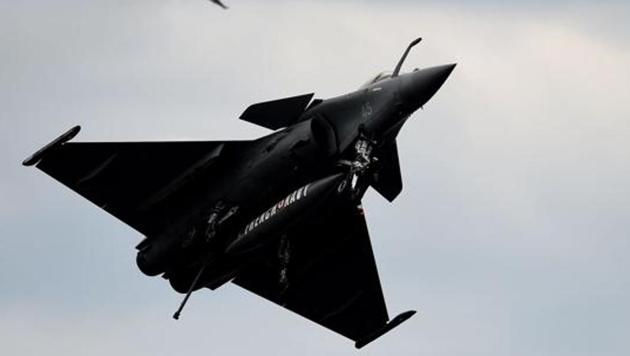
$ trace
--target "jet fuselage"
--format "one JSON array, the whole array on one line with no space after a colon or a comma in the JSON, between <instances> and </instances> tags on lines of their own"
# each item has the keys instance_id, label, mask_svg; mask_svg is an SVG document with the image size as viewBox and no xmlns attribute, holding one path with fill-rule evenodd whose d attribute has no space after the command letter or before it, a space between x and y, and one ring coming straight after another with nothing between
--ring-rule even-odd
<instances>
[{"instance_id":1,"label":"jet fuselage","mask_svg":"<svg viewBox=\"0 0 630 356\"><path fill-rule=\"evenodd\" d=\"M150 243L139 245L138 265L143 272L149 275L165 274L176 290L184 293L203 259L215 259L217 265L206 273L208 281L222 278L239 268L237 261L226 254L240 252L238 244L239 233L256 223L256 219L297 189L320 179L350 170L361 154L379 158L379 150L390 145L395 139L402 126L412 113L424 105L439 88L455 66L446 65L416 71L394 77L382 77L352 93L322 101L307 110L290 126L256 140L246 143L237 153L226 152L187 188L197 196L192 200L187 194L179 194L178 199L185 201L189 206L182 206L180 217L175 217L171 228L161 235L149 237ZM287 226L298 217L294 214L282 219L282 215L275 219L278 226ZM357 153L357 145L369 145L369 152ZM162 204L181 204L167 199ZM276 239L283 233L275 229ZM251 245L243 248L251 253Z\"/></svg>"}]
</instances>

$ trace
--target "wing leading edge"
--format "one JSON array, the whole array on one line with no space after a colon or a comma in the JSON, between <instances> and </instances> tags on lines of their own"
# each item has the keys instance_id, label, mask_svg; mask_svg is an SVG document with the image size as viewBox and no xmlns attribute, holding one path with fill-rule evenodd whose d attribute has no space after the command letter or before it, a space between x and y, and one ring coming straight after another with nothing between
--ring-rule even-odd
<instances>
[{"instance_id":1,"label":"wing leading edge","mask_svg":"<svg viewBox=\"0 0 630 356\"><path fill-rule=\"evenodd\" d=\"M357 348L362 347L385 333L411 316L414 312L404 313L390 321L384 299L368 233L366 222L361 209L349 202L328 208L324 216L289 234L279 243L275 251L268 251L268 257L252 265L241 273L233 282L244 288L354 341Z\"/></svg>"},{"instance_id":2,"label":"wing leading edge","mask_svg":"<svg viewBox=\"0 0 630 356\"><path fill-rule=\"evenodd\" d=\"M226 151L239 143L234 141L222 142L107 142L96 143L78 142L66 142L78 133L78 128L74 128L25 160L24 165L33 165L143 234L148 236L159 233L168 227L169 219L177 215L178 204L171 204L173 196L178 195L192 180L197 179Z\"/></svg>"}]
</instances>

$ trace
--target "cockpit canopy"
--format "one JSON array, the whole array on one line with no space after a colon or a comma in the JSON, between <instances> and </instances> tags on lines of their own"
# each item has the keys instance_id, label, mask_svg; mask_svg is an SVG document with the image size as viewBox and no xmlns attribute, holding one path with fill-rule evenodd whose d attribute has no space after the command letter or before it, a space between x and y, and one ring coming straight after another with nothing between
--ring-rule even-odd
<instances>
[{"instance_id":1,"label":"cockpit canopy","mask_svg":"<svg viewBox=\"0 0 630 356\"><path fill-rule=\"evenodd\" d=\"M364 88L386 79L391 78L393 72L389 71L385 71L380 73L370 80L361 86L361 88Z\"/></svg>"}]
</instances>

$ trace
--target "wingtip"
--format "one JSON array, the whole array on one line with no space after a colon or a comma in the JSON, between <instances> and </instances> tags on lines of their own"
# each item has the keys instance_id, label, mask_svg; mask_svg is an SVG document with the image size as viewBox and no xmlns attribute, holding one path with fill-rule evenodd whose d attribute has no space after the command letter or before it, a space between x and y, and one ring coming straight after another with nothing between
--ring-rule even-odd
<instances>
[{"instance_id":1,"label":"wingtip","mask_svg":"<svg viewBox=\"0 0 630 356\"><path fill-rule=\"evenodd\" d=\"M78 135L82 126L76 125L43 147L32 155L25 159L22 163L22 165L28 167L33 166L39 163L46 153L58 146L63 144L69 141Z\"/></svg>"},{"instance_id":2,"label":"wingtip","mask_svg":"<svg viewBox=\"0 0 630 356\"><path fill-rule=\"evenodd\" d=\"M398 315L382 327L374 332L360 339L355 342L355 348L360 349L370 343L374 341L385 334L401 324L410 318L418 312L414 310L409 310Z\"/></svg>"}]
</instances>

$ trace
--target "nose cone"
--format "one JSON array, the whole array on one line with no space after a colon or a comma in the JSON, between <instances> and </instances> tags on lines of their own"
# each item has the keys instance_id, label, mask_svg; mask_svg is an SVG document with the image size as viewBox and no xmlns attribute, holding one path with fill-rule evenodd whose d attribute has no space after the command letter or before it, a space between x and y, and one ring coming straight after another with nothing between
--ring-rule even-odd
<instances>
[{"instance_id":1,"label":"nose cone","mask_svg":"<svg viewBox=\"0 0 630 356\"><path fill-rule=\"evenodd\" d=\"M412 112L423 106L440 88L455 68L456 64L448 64L424 69L405 74L400 76L401 82L401 98L405 107Z\"/></svg>"}]
</instances>

